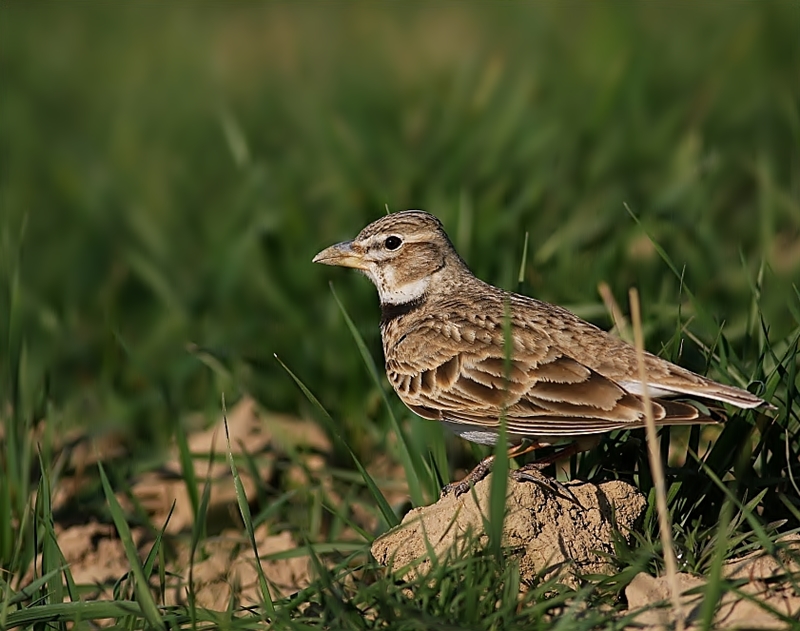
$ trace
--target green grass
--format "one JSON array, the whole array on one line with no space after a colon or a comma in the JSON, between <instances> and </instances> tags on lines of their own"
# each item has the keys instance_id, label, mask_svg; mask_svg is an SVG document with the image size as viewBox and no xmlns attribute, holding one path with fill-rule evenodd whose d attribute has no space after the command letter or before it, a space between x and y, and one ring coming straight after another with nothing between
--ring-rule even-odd
<instances>
[{"instance_id":1,"label":"green grass","mask_svg":"<svg viewBox=\"0 0 800 631\"><path fill-rule=\"evenodd\" d=\"M350 236L389 209L424 208L441 217L460 252L481 279L563 305L607 329L613 324L596 290L605 281L625 312L628 287L640 289L646 347L703 374L756 391L780 408L773 417L734 413L707 453L666 471L675 543L682 569L711 576L708 603L732 587L716 574L723 559L757 548L774 549L778 535L800 528L800 349L800 48L795 41L800 14L794 2L725 4L689 4L337 5L36 5L4 2L0 13L0 479L0 627L55 625L110 616L121 627L255 628L267 618L286 628L619 628L623 589L638 571L661 572L663 567L643 433L618 433L573 462L578 478L631 480L652 498L646 522L632 545L618 545L615 577L590 577L579 591L542 580L517 598L518 571L496 555L457 556L409 586L384 573L367 555L369 539L401 518L406 507L383 499L390 482L367 472L380 454L402 465L413 505L431 502L442 483L479 454L406 411L382 378L377 298L366 279L309 263L321 248ZM332 439L324 473L311 471L305 487L257 485L257 497L240 501L243 534L262 524L292 531L318 568L313 584L293 597L271 599L267 588L260 608L211 613L194 605L163 607L142 584L164 583L165 523L150 524L141 508L123 512L112 492L127 494L134 476L159 466L176 440L195 518L190 545L197 560L216 527L207 513L208 497L189 471L192 460L224 459L227 454L191 454L186 445L187 428L219 418L221 396L231 403L249 393L266 409L314 418ZM131 568L111 602L84 602L58 547L55 526L78 515L115 525L124 541L126 526L146 524L155 540L144 562L129 549ZM128 454L87 471L88 484L64 514L53 511L51 496L73 472L62 438L75 430L100 440L116 435ZM664 452L677 436L702 454L700 429L661 432ZM302 450L277 460L279 470L308 466ZM240 457L229 459L234 478L256 464ZM375 531L363 530L355 508L376 517ZM18 579L41 552L33 584ZM341 542L347 528L361 534L360 548Z\"/></svg>"}]
</instances>

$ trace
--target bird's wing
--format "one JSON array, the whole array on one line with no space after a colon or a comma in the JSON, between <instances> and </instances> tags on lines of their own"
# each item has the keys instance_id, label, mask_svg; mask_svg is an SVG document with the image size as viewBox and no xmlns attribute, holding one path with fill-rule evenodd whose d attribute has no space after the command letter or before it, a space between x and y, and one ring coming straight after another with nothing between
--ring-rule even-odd
<instances>
[{"instance_id":1,"label":"bird's wing","mask_svg":"<svg viewBox=\"0 0 800 631\"><path fill-rule=\"evenodd\" d=\"M629 344L584 321L563 308L538 301L528 297L512 294L507 296L517 325L528 330L543 327L550 331L554 342L567 356L579 355L587 367L602 374L633 395L643 395L645 388L639 378L638 358L635 348ZM651 397L689 397L726 403L742 408L754 408L777 409L757 396L740 388L719 383L690 371L664 359L645 352L644 358L648 379L647 389Z\"/></svg>"},{"instance_id":2,"label":"bird's wing","mask_svg":"<svg viewBox=\"0 0 800 631\"><path fill-rule=\"evenodd\" d=\"M432 318L417 324L386 351L388 378L401 399L420 416L492 429L498 428L504 411L508 432L519 435L571 436L603 432L618 428L642 426L644 418L644 402L638 395L628 392L616 383L564 353L542 332L530 329L515 330L510 337L508 360L502 325L475 324ZM696 423L711 420L690 404L656 399L653 403L654 418L658 424Z\"/></svg>"}]
</instances>

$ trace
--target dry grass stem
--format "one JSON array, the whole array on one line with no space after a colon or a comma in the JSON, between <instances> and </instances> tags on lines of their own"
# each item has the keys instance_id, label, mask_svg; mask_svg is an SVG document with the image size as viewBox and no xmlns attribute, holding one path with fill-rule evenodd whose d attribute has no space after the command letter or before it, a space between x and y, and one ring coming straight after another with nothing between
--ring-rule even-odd
<instances>
[{"instance_id":1,"label":"dry grass stem","mask_svg":"<svg viewBox=\"0 0 800 631\"><path fill-rule=\"evenodd\" d=\"M647 386L647 376L644 360L644 346L638 290L631 288L629 294L634 341L636 347L640 378L643 385L643 395L645 410L648 451L655 490L660 532L663 544L663 553L674 613L676 631L684 631L684 617L681 604L677 573L677 565L673 545L670 517L668 511L663 465L658 447L656 430L650 397Z\"/></svg>"},{"instance_id":2,"label":"dry grass stem","mask_svg":"<svg viewBox=\"0 0 800 631\"><path fill-rule=\"evenodd\" d=\"M614 323L614 328L621 339L629 342L633 341L629 330L627 321L618 304L608 283L603 281L598 284L598 291L607 310L610 314Z\"/></svg>"}]
</instances>

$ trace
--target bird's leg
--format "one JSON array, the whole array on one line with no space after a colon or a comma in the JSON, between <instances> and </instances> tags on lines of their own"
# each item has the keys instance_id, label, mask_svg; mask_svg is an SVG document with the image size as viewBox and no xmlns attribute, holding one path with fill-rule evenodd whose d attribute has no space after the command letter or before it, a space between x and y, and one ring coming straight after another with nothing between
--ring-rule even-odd
<instances>
[{"instance_id":1,"label":"bird's leg","mask_svg":"<svg viewBox=\"0 0 800 631\"><path fill-rule=\"evenodd\" d=\"M442 488L441 495L443 497L452 493L456 498L465 493L475 484L487 476L491 470L495 456L491 455L482 460L463 478L460 481L447 484Z\"/></svg>"},{"instance_id":2,"label":"bird's leg","mask_svg":"<svg viewBox=\"0 0 800 631\"><path fill-rule=\"evenodd\" d=\"M586 447L579 442L575 441L556 451L549 455L522 466L518 471L541 470L557 461L581 452L586 450Z\"/></svg>"},{"instance_id":3,"label":"bird's leg","mask_svg":"<svg viewBox=\"0 0 800 631\"><path fill-rule=\"evenodd\" d=\"M548 476L541 472L539 468L532 467L518 469L510 472L510 477L518 482L534 483L551 492L555 495L563 497L581 507L581 504L570 490L557 480Z\"/></svg>"},{"instance_id":4,"label":"bird's leg","mask_svg":"<svg viewBox=\"0 0 800 631\"><path fill-rule=\"evenodd\" d=\"M447 484L443 488L441 493L442 497L452 493L457 497L467 492L473 485L485 478L492 469L495 456L493 454L480 461L478 465L460 481ZM524 441L519 444L511 447L508 453L508 458L511 459L530 452L539 447L539 443L531 443L528 441Z\"/></svg>"},{"instance_id":5,"label":"bird's leg","mask_svg":"<svg viewBox=\"0 0 800 631\"><path fill-rule=\"evenodd\" d=\"M586 446L579 441L576 441L556 452L539 460L529 463L514 471L510 474L513 479L519 482L531 482L536 483L558 495L565 497L576 504L580 506L580 504L571 491L555 479L542 474L542 470L554 462L563 458L568 457L586 450Z\"/></svg>"}]
</instances>

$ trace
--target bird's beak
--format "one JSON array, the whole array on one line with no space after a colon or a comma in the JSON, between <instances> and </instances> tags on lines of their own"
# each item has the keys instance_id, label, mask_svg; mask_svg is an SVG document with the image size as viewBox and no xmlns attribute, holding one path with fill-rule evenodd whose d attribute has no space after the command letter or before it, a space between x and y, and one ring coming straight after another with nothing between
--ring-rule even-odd
<instances>
[{"instance_id":1,"label":"bird's beak","mask_svg":"<svg viewBox=\"0 0 800 631\"><path fill-rule=\"evenodd\" d=\"M333 245L318 253L312 260L312 262L335 266L339 266L353 268L363 270L368 269L361 254L354 249L352 240Z\"/></svg>"}]
</instances>

